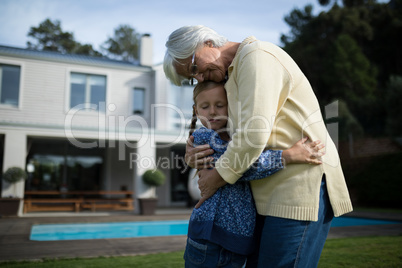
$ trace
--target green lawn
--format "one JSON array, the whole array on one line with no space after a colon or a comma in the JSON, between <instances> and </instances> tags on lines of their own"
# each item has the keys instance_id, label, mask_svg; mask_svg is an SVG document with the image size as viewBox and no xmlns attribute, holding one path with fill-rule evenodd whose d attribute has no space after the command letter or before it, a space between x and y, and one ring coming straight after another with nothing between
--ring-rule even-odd
<instances>
[{"instance_id":1,"label":"green lawn","mask_svg":"<svg viewBox=\"0 0 402 268\"><path fill-rule=\"evenodd\" d=\"M378 237L361 237L353 238L331 239L327 240L319 263L319 267L346 267L350 268L359 267L365 268L396 267L402 267L402 236L382 236Z\"/></svg>"},{"instance_id":2,"label":"green lawn","mask_svg":"<svg viewBox=\"0 0 402 268\"><path fill-rule=\"evenodd\" d=\"M398 267L402 267L402 236L382 236L378 237L361 237L353 238L331 239L327 240L326 244L319 263L319 268L334 267L346 267L350 268L359 267L365 268ZM40 268L102 268L119 267L142 268L175 268L184 266L184 262L182 258L184 252L165 253L128 257L119 257L84 259L43 260L42 262L16 262L0 263L0 267L21 268L31 267Z\"/></svg>"}]
</instances>

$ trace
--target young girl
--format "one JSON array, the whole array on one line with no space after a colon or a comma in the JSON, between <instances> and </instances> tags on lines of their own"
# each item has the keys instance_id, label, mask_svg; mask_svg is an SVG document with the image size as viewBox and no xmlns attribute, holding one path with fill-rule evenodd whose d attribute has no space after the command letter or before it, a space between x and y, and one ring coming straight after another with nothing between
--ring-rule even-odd
<instances>
[{"instance_id":1,"label":"young girl","mask_svg":"<svg viewBox=\"0 0 402 268\"><path fill-rule=\"evenodd\" d=\"M248 181L265 178L284 168L284 164L299 163L310 163L319 164L321 161L312 161L311 154L315 152L315 157L322 155L321 150L324 146L319 141L304 145L308 138L304 138L287 150L265 150L250 169L234 184L228 184L222 187L211 197L204 202L200 207L193 210L189 224L187 244L184 256L186 267L243 267L249 255L253 252L257 243L254 233L256 222L256 211ZM222 83L208 81L199 84L194 88L193 99L193 118L190 129L190 135L194 135L194 146L208 143L215 152L212 156L216 160L223 154L230 139L226 127L228 119L228 106L225 89ZM194 130L198 117L204 127ZM247 156L241 156L238 164L242 163L242 158Z\"/></svg>"}]
</instances>

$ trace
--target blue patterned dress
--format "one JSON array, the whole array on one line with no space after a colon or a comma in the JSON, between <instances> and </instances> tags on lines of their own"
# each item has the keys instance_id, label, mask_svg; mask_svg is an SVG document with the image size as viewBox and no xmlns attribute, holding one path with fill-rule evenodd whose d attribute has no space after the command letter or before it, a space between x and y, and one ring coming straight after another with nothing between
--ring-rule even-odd
<instances>
[{"instance_id":1,"label":"blue patterned dress","mask_svg":"<svg viewBox=\"0 0 402 268\"><path fill-rule=\"evenodd\" d=\"M249 255L254 249L255 240L253 235L256 222L256 211L250 187L248 181L265 178L275 173L283 168L281 159L282 155L282 151L265 150L253 165L243 175L235 184L227 184L219 189L215 194L204 202L199 209L194 209L190 218L188 233L188 237L194 240L206 240L218 244L224 248L235 253L245 255ZM213 155L215 161L224 153L227 147L228 143L220 138L216 131L202 127L193 133L195 146L207 144L215 151Z\"/></svg>"}]
</instances>

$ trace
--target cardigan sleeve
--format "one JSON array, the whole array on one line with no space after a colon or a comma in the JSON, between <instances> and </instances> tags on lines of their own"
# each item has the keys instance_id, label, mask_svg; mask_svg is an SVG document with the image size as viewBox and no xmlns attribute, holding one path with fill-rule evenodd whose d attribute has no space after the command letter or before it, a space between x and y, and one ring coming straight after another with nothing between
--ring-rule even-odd
<instances>
[{"instance_id":1,"label":"cardigan sleeve","mask_svg":"<svg viewBox=\"0 0 402 268\"><path fill-rule=\"evenodd\" d=\"M289 89L290 80L288 72L275 56L265 50L261 49L258 45L254 45L252 50L243 53L233 70L236 79L238 99L239 104L229 104L232 105L239 105L238 118L239 116L238 124L226 151L216 163L216 168L218 172L225 181L232 184L236 182L251 165L261 154L267 145L275 120L280 104L280 98L283 97L283 92Z\"/></svg>"}]
</instances>

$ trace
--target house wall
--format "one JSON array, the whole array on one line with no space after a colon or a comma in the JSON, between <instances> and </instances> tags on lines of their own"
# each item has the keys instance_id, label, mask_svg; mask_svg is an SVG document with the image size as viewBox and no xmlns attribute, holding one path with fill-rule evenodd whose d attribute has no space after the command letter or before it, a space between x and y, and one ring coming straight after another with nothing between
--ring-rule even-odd
<instances>
[{"instance_id":1,"label":"house wall","mask_svg":"<svg viewBox=\"0 0 402 268\"><path fill-rule=\"evenodd\" d=\"M155 105L153 111L155 115L155 128L161 130L169 130L170 128L169 115L169 111L167 107L171 104L168 100L169 100L169 94L170 84L166 83L166 79L163 70L163 65L161 64L154 67L155 73Z\"/></svg>"},{"instance_id":2,"label":"house wall","mask_svg":"<svg viewBox=\"0 0 402 268\"><path fill-rule=\"evenodd\" d=\"M21 66L21 81L20 104L19 108L5 107L1 107L2 111L0 115L0 120L6 120L14 122L29 122L30 124L53 125L61 126L64 125L67 114L72 112L69 107L70 93L70 73L75 72L99 75L105 75L107 80L106 107L106 116L121 117L127 117L131 116L131 109L132 91L134 87L142 87L146 89L147 95L146 101L148 105L145 107L150 107L151 99L151 91L154 91L154 74L150 71L135 72L134 70L115 69L99 66L74 65L70 63L55 62L30 59L20 59L3 56L0 56L0 63L12 64ZM79 111L74 113L74 120L71 122L77 127L87 127L97 128L99 125L98 112L94 111ZM143 118L149 126L150 124L150 111L147 111ZM131 120L128 126L134 126L138 125L136 120Z\"/></svg>"},{"instance_id":3,"label":"house wall","mask_svg":"<svg viewBox=\"0 0 402 268\"><path fill-rule=\"evenodd\" d=\"M112 190L122 190L122 187L124 187L128 190L129 189L133 189L134 182L133 178L134 170L130 166L129 161L123 160L119 160L119 155L118 148L107 148L106 164L105 189ZM127 150L126 155L126 159L129 159L129 155L130 151Z\"/></svg>"},{"instance_id":4,"label":"house wall","mask_svg":"<svg viewBox=\"0 0 402 268\"><path fill-rule=\"evenodd\" d=\"M165 107L169 104L169 91L171 87L164 75L162 65L157 65L152 68L137 66L129 67L125 66L95 65L89 62L74 61L55 58L44 58L20 55L9 56L0 53L0 64L6 64L17 65L21 67L20 78L20 98L18 108L0 104L0 133L5 136L4 145L3 171L10 166L24 166L26 162L26 156L29 151L27 141L31 137L43 139L67 139L77 147L91 146L88 140L95 141L95 146L105 146L102 188L106 190L119 190L123 186L134 191L137 198L149 190L141 183L141 176L146 169L132 164L131 154L136 154L140 157L153 157L156 162L159 157L169 157L169 145L159 149L156 144L181 144L185 146L186 135L171 127L171 121ZM99 75L105 75L107 80L106 103L106 112L102 113L97 111L71 110L69 106L70 100L70 72ZM145 88L146 92L145 101L145 112L142 116L132 114L132 108L133 91L134 87ZM159 198L159 206L170 206L170 170L163 170L167 176L166 184L156 190ZM136 147L142 140L146 140L146 144ZM19 187L23 195L24 184ZM2 197L7 193L3 186ZM151 104L162 105L160 109ZM89 139L86 141L79 141L79 139Z\"/></svg>"},{"instance_id":5,"label":"house wall","mask_svg":"<svg viewBox=\"0 0 402 268\"><path fill-rule=\"evenodd\" d=\"M166 178L166 179L165 183L163 187L158 187L156 190L156 194L158 197L158 205L161 206L170 206L171 204L170 181L171 183L170 171L171 165L170 161L167 163L165 168L164 169L165 161L162 162L162 160L170 160L169 156L170 150L170 148L159 148L161 149L157 149L157 159L160 159L158 168L165 174ZM170 163L169 167L166 166Z\"/></svg>"}]
</instances>

